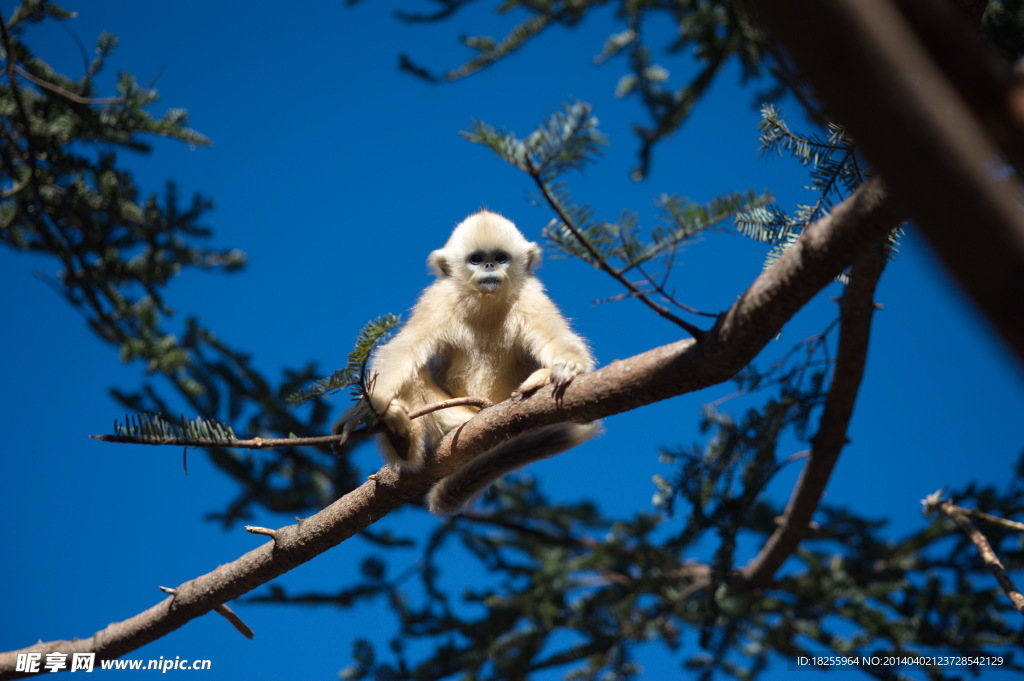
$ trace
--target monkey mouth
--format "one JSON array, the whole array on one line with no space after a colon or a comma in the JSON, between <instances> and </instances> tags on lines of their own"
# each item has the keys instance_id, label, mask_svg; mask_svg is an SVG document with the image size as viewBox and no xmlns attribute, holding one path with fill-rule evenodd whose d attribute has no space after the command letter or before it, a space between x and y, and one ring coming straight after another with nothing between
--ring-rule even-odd
<instances>
[{"instance_id":1,"label":"monkey mouth","mask_svg":"<svg viewBox=\"0 0 1024 681\"><path fill-rule=\"evenodd\" d=\"M477 280L477 287L486 292L492 292L498 290L503 285L502 277L498 275L480 275Z\"/></svg>"}]
</instances>

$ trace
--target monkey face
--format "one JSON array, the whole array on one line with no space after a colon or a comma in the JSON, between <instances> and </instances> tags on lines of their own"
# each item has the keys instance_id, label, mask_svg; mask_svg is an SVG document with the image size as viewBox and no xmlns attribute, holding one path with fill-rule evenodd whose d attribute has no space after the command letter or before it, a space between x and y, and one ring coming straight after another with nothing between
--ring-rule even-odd
<instances>
[{"instance_id":1,"label":"monkey face","mask_svg":"<svg viewBox=\"0 0 1024 681\"><path fill-rule=\"evenodd\" d=\"M474 283L477 288L486 293L490 293L500 290L505 283L508 276L508 269L512 263L512 257L508 252L500 248L492 249L477 249L472 251L466 256L465 263L470 280Z\"/></svg>"},{"instance_id":2,"label":"monkey face","mask_svg":"<svg viewBox=\"0 0 1024 681\"><path fill-rule=\"evenodd\" d=\"M428 259L428 264L435 274L455 284L465 293L489 295L499 293L503 296L512 295L532 273L539 263L540 250L537 244L527 241L512 223L499 215L486 211L482 211L469 217L456 227L444 248L434 251Z\"/></svg>"}]
</instances>

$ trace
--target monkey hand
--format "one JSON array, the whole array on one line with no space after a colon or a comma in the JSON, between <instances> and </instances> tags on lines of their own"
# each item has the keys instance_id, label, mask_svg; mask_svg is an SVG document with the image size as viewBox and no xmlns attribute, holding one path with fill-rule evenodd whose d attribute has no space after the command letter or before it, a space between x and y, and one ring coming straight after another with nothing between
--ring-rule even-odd
<instances>
[{"instance_id":1,"label":"monkey hand","mask_svg":"<svg viewBox=\"0 0 1024 681\"><path fill-rule=\"evenodd\" d=\"M566 360L557 360L550 368L546 367L536 370L516 389L515 393L524 394L531 392L550 383L554 384L556 392L563 390L570 384L575 376L586 371L585 367L578 363Z\"/></svg>"},{"instance_id":2,"label":"monkey hand","mask_svg":"<svg viewBox=\"0 0 1024 681\"><path fill-rule=\"evenodd\" d=\"M565 389L578 374L582 373L587 370L583 365L569 360L559 360L555 362L550 371L550 382L554 384L556 392Z\"/></svg>"},{"instance_id":3,"label":"monkey hand","mask_svg":"<svg viewBox=\"0 0 1024 681\"><path fill-rule=\"evenodd\" d=\"M363 424L371 424L376 421L376 416L372 407L365 399L360 399L357 403L345 411L334 423L331 428L332 434L343 436L340 440L332 444L332 450L337 456L342 453L343 447L353 430Z\"/></svg>"},{"instance_id":4,"label":"monkey hand","mask_svg":"<svg viewBox=\"0 0 1024 681\"><path fill-rule=\"evenodd\" d=\"M388 462L398 467L418 470L425 463L426 451L422 426L417 422L409 418L409 408L402 400L392 399L380 412L379 420L387 427L381 446L382 452Z\"/></svg>"},{"instance_id":5,"label":"monkey hand","mask_svg":"<svg viewBox=\"0 0 1024 681\"><path fill-rule=\"evenodd\" d=\"M379 414L379 420L384 423L390 433L404 437L408 437L413 429L412 422L408 415L408 407L401 401L397 399L392 399L385 405L380 405Z\"/></svg>"}]
</instances>

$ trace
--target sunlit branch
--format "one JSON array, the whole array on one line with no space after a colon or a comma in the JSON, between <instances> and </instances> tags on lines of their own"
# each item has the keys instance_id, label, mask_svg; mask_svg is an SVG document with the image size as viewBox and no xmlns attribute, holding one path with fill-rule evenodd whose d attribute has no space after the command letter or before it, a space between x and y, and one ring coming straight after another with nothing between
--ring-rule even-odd
<instances>
[{"instance_id":1,"label":"sunlit branch","mask_svg":"<svg viewBox=\"0 0 1024 681\"><path fill-rule=\"evenodd\" d=\"M900 207L891 200L881 182L872 179L826 217L806 230L797 242L771 269L761 274L720 319L701 344L687 338L613 363L597 371L578 375L557 401L549 388L542 388L524 399L496 404L443 438L433 458L419 472L401 471L385 466L364 483L313 516L276 530L273 540L176 588L175 595L121 622L115 622L87 638L41 642L20 650L0 653L0 679L14 677L19 652L95 653L97 660L113 659L143 646L329 550L401 506L422 496L435 482L496 443L532 427L569 420L590 421L724 382L748 364L797 311L860 255L881 243L903 216Z\"/></svg>"},{"instance_id":2,"label":"sunlit branch","mask_svg":"<svg viewBox=\"0 0 1024 681\"><path fill-rule=\"evenodd\" d=\"M939 512L953 520L968 537L977 549L982 559L992 572L995 578L1015 608L1024 616L1024 596L1014 583L985 536L970 520L968 510L955 505L951 501L942 499L941 491L931 495L923 501L925 513Z\"/></svg>"}]
</instances>

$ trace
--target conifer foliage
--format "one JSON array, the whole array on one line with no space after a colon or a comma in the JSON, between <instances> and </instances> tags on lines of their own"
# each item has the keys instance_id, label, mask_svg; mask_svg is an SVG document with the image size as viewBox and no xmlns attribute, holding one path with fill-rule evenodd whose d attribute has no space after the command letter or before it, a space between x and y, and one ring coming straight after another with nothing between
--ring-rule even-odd
<instances>
[{"instance_id":1,"label":"conifer foliage","mask_svg":"<svg viewBox=\"0 0 1024 681\"><path fill-rule=\"evenodd\" d=\"M260 374L247 354L228 345L192 316L175 323L175 311L165 301L163 290L176 277L192 268L232 274L243 269L247 259L240 250L209 247L213 231L202 223L213 203L203 195L183 199L172 181L159 193L143 194L118 154L125 151L148 153L155 135L195 146L210 143L204 136L187 127L187 113L175 107L157 119L149 111L158 100L155 90L127 73L120 74L114 95L97 92L96 79L116 49L117 38L105 33L96 42L96 56L76 79L59 74L19 39L38 22L62 20L72 15L53 2L26 1L6 17L0 40L4 58L0 83L0 168L4 187L0 207L0 241L10 247L52 256L61 273L48 281L81 315L100 339L117 349L123 362L140 362L150 377L134 390L112 389L113 395L135 415L121 429L148 439L158 437L170 414L190 413L183 423L220 423L220 433L233 426L242 432L286 439L290 434L324 433L330 406L321 402L303 419L289 408L285 398L315 381L320 373L314 364L287 370L276 382ZM352 487L358 476L325 445L321 449L293 448L279 458L258 459L221 449L211 451L214 463L240 482L240 496L217 516L228 524L247 514L253 503L288 513L324 505ZM199 435L203 432L179 432L175 435ZM159 422L145 415L165 415ZM217 436L216 426L204 434Z\"/></svg>"},{"instance_id":2,"label":"conifer foliage","mask_svg":"<svg viewBox=\"0 0 1024 681\"><path fill-rule=\"evenodd\" d=\"M865 512L818 502L845 439L848 410L859 390L876 285L892 252L900 219L884 224L871 251L850 255L839 317L769 367L748 364L731 374L745 406L738 414L710 404L698 418L703 442L663 448L648 507L612 515L598 498L571 503L550 498L528 474L501 481L476 509L435 524L428 537L407 536L378 516L347 528L336 544L358 531L379 548L356 575L339 576L339 585L293 593L249 579L241 560L233 595L285 607L315 603L345 609L370 600L392 610L397 630L355 642L340 678L354 680L520 679L556 669L568 679L612 681L644 678L639 657L653 646L666 651L694 678L767 679L794 657L816 653L979 655L1020 648L1021 619L1000 572L963 528L964 507L986 511L974 515L1003 564L1019 568L1024 552L1011 522L1024 508L1024 463L999 487L968 484L946 493L961 510L933 498L928 506L940 516L898 536ZM211 202L200 195L184 201L171 183L159 194L144 195L119 157L123 150L146 151L154 134L194 145L207 144L179 108L154 118L154 90L123 74L113 95L98 92L94 81L117 46L112 35L99 37L96 57L77 79L58 74L20 40L33 24L68 17L55 3L27 0L0 21L3 69L0 75L0 238L5 246L48 255L62 268L51 286L79 312L97 336L148 372L140 387L112 392L131 413L114 435L153 444L194 439L238 485L238 495L211 517L231 526L255 507L288 514L317 512L344 495L356 509L374 494L414 499L431 482L412 477L369 481L325 445L299 447L287 441L327 432L330 408L322 397L348 386L365 393L367 359L400 321L389 314L366 324L344 366L325 380L313 362L268 379L245 352L229 345L194 317L178 322L162 293L173 278L189 268L231 273L245 266L243 253L209 246L212 233L202 222ZM700 204L675 196L659 198L662 222L645 230L632 212L604 221L568 191L571 174L596 161L606 141L588 104L571 101L523 137L481 121L464 134L528 175L553 218L545 233L552 245L606 273L622 287L621 298L636 298L693 337L673 345L722 363L737 323L728 312L698 312L667 285L678 252L710 229L732 229L770 245L767 268L778 268L803 242L880 185L844 128L826 125L822 134L794 132L773 106L763 108L762 143L766 152L785 151L807 167L813 200L788 212L766 194L741 189ZM737 58L745 74L772 73L772 94L791 93L815 120L820 112L744 3L679 1L621 4L622 30L609 37L600 60L626 55L632 72L618 90L642 97L653 121L638 128L642 176L657 143L676 130L728 61ZM479 72L552 26L577 24L601 2L506 2L525 16L503 39L466 38L478 55L440 77L405 58L405 68L442 81ZM680 30L668 54L695 48L700 68L694 78L674 90L644 39L652 16L672 18ZM765 493L781 470L804 465L824 480L799 480L788 505ZM274 456L258 457L228 449L238 433L282 440ZM463 556L457 571L476 571L486 579L452 590L446 554ZM473 0L441 0L435 13L401 15L407 21L441 21ZM912 668L915 678L960 679L965 670L926 664ZM904 678L890 666L860 666L865 678ZM998 14L1001 51L1012 50L1006 9ZM265 559L299 562L315 558L293 547ZM285 541L302 529L249 529ZM792 458L780 443L804 442L808 451ZM141 636L117 641L117 655L144 641ZM396 558L395 548L420 552L412 570L406 553ZM289 408L289 399L312 404L303 414ZM177 424L158 414L186 413ZM1011 657L1005 668L1023 670L1024 664Z\"/></svg>"}]
</instances>

